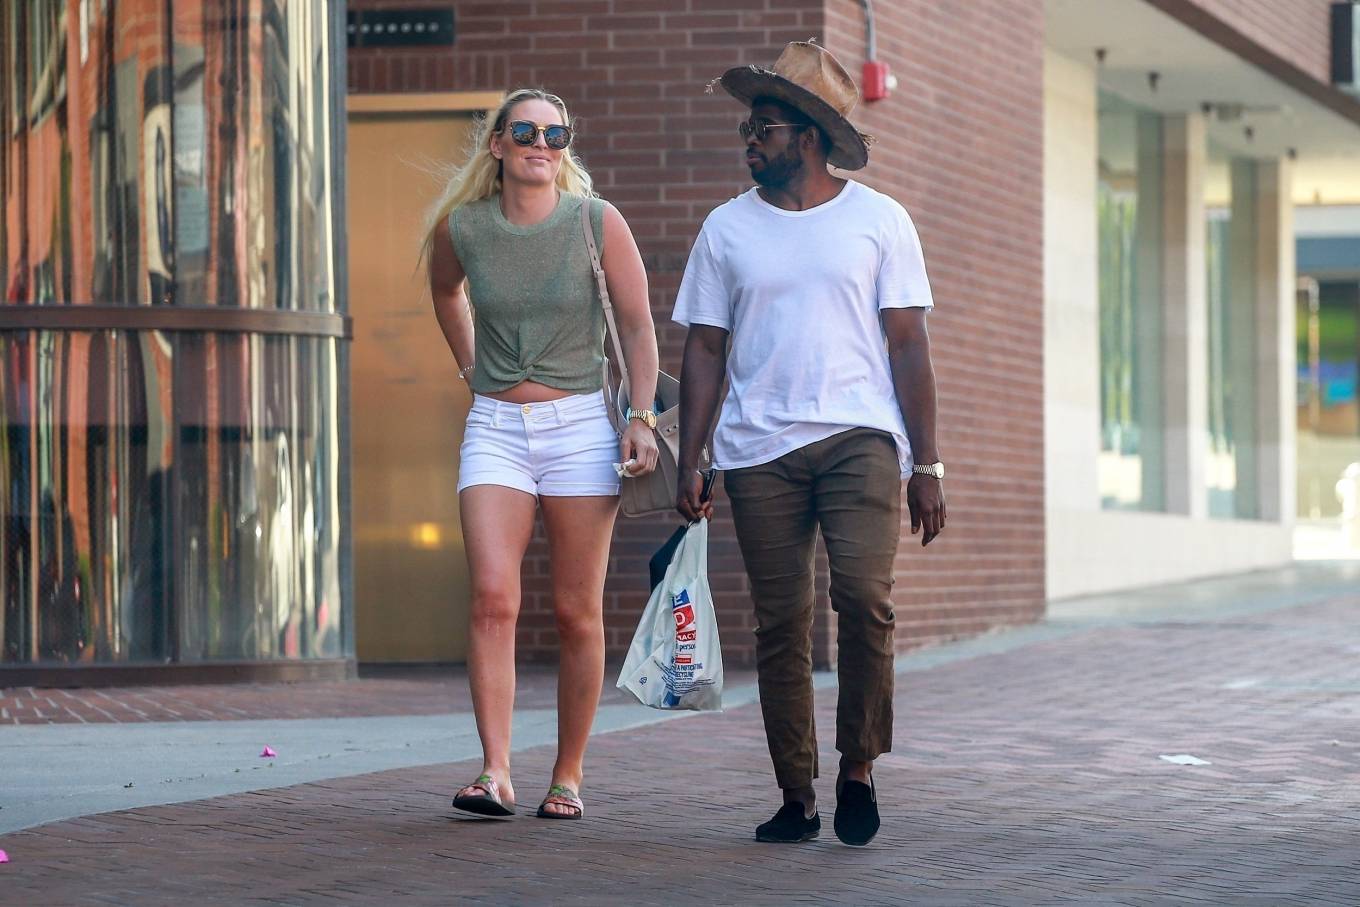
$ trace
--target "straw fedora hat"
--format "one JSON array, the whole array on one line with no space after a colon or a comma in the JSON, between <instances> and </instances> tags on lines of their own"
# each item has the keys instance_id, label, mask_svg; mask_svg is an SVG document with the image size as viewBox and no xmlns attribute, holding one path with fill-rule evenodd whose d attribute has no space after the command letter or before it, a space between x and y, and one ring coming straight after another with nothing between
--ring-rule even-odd
<instances>
[{"instance_id":1,"label":"straw fedora hat","mask_svg":"<svg viewBox=\"0 0 1360 907\"><path fill-rule=\"evenodd\" d=\"M756 98L767 97L787 103L804 113L831 138L833 147L828 159L831 165L846 170L859 170L867 164L870 137L859 132L847 118L860 99L860 93L851 76L829 51L813 42L792 42L787 44L772 68L768 70L752 65L731 68L717 80L731 96L749 107Z\"/></svg>"}]
</instances>

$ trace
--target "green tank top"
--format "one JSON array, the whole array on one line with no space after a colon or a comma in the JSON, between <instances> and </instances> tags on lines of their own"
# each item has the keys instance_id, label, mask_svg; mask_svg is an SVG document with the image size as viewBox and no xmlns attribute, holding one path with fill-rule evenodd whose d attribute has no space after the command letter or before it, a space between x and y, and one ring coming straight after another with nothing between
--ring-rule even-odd
<instances>
[{"instance_id":1,"label":"green tank top","mask_svg":"<svg viewBox=\"0 0 1360 907\"><path fill-rule=\"evenodd\" d=\"M475 365L469 386L476 393L499 393L527 379L575 394L602 390L604 320L581 223L580 205L588 201L596 240L602 257L604 201L562 193L552 215L538 224L523 227L508 222L501 209L499 195L464 205L450 214L449 227L454 249L469 281L469 295L475 318Z\"/></svg>"}]
</instances>

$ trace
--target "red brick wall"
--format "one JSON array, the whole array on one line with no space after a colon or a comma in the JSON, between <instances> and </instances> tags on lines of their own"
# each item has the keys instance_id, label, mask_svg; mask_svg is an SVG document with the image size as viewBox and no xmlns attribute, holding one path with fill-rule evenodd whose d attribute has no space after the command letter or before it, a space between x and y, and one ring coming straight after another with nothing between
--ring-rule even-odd
<instances>
[{"instance_id":1,"label":"red brick wall","mask_svg":"<svg viewBox=\"0 0 1360 907\"><path fill-rule=\"evenodd\" d=\"M941 442L949 468L950 530L924 553L905 532L898 582L899 646L973 633L997 624L1033 619L1043 611L1043 572L1041 232L1042 9L1023 0L959 3L901 0L879 4L880 48L904 82L893 98L864 113L864 128L882 137L863 179L907 204L921 231L940 309L932 321L941 391ZM632 227L648 265L664 369L678 371L683 335L668 319L689 246L708 210L749 186L734 126L743 111L725 93L705 94L704 85L732 64L773 61L785 42L817 36L840 53L857 78L862 55L858 3L840 0L522 0L458 3L458 39L454 52L355 50L349 55L351 92L503 89L540 84L564 97L582 124L579 149L602 194L618 206ZM608 640L615 655L627 646L646 592L646 560L676 523L671 519L621 521L613 549L606 607ZM749 664L753 642L747 586L722 498L710 552L710 574L730 663ZM537 538L527 558L520 645L527 657L555 653L546 550ZM819 663L834 659L824 563L818 586L823 607L815 643ZM365 0L351 7L380 7L384 0Z\"/></svg>"},{"instance_id":2,"label":"red brick wall","mask_svg":"<svg viewBox=\"0 0 1360 907\"><path fill-rule=\"evenodd\" d=\"M1330 0L1180 0L1185 4L1199 8L1324 84L1330 84Z\"/></svg>"},{"instance_id":3,"label":"red brick wall","mask_svg":"<svg viewBox=\"0 0 1360 907\"><path fill-rule=\"evenodd\" d=\"M900 83L887 99L861 106L859 128L878 137L862 180L904 203L920 231L937 307L929 320L939 389L939 435L942 455L950 470L948 530L924 552L911 537L902 545L896 601L899 636L906 640L939 639L979 632L990 626L1036 619L1042 612L1044 596L1044 494L1042 460L1042 104L1043 10L1027 0L899 0L876 4L879 60L887 62ZM826 43L858 79L865 56L864 18L858 0L828 0Z\"/></svg>"}]
</instances>

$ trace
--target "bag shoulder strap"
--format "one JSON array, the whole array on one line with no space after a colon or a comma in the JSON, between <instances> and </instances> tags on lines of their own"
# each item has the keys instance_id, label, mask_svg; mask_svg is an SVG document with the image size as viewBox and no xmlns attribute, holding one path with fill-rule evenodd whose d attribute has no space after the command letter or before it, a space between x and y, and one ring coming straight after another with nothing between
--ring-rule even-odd
<instances>
[{"instance_id":1,"label":"bag shoulder strap","mask_svg":"<svg viewBox=\"0 0 1360 907\"><path fill-rule=\"evenodd\" d=\"M627 388L629 384L628 370L619 339L612 305L590 218L591 198L583 198L580 208L583 230L600 301L605 315L606 327L614 354L614 359L620 374L622 388Z\"/></svg>"}]
</instances>

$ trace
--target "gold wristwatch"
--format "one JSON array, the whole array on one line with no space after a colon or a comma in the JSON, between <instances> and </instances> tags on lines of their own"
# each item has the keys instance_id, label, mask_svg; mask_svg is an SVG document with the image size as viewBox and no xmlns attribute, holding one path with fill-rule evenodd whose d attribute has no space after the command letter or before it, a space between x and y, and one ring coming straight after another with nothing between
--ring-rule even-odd
<instances>
[{"instance_id":1,"label":"gold wristwatch","mask_svg":"<svg viewBox=\"0 0 1360 907\"><path fill-rule=\"evenodd\" d=\"M655 430L657 422L657 417L654 411L648 410L639 410L629 407L627 411L627 417L629 420L638 419L642 421L651 429Z\"/></svg>"}]
</instances>

